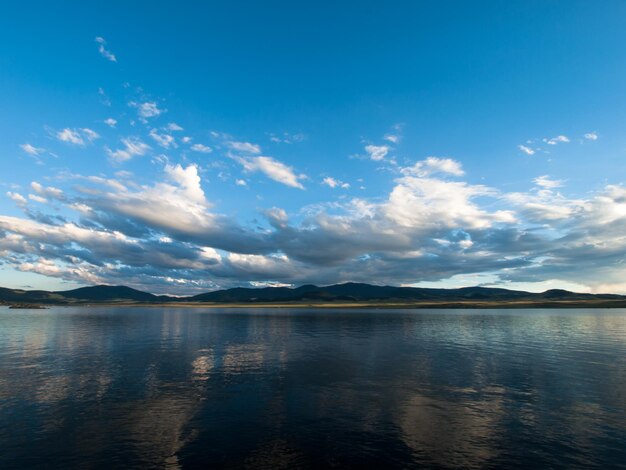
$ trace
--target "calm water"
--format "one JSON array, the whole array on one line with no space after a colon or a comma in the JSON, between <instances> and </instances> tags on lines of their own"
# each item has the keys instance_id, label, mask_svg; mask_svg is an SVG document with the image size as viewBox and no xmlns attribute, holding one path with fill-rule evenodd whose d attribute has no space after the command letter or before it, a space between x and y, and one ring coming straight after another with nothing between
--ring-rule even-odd
<instances>
[{"instance_id":1,"label":"calm water","mask_svg":"<svg viewBox=\"0 0 626 470\"><path fill-rule=\"evenodd\" d=\"M42 311L0 310L0 468L194 468L198 467L267 468L377 467L520 468L626 468L626 310L512 310L356 311L58 308Z\"/></svg>"}]
</instances>

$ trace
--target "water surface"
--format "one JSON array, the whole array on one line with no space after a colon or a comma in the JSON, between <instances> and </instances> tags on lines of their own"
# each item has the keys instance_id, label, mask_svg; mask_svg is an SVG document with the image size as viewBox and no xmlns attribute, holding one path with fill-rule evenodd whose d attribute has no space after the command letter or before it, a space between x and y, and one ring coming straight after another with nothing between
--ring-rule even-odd
<instances>
[{"instance_id":1,"label":"water surface","mask_svg":"<svg viewBox=\"0 0 626 470\"><path fill-rule=\"evenodd\" d=\"M526 310L380 310L77 308L37 311L0 309L0 468L288 468L361 467L398 468L626 468L626 309Z\"/></svg>"}]
</instances>

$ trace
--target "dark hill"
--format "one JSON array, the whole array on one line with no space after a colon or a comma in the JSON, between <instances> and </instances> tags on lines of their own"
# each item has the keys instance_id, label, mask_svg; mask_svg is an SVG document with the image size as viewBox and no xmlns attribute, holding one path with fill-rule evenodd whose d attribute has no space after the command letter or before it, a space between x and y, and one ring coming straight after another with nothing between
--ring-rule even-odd
<instances>
[{"instance_id":1,"label":"dark hill","mask_svg":"<svg viewBox=\"0 0 626 470\"><path fill-rule=\"evenodd\" d=\"M61 302L65 299L61 295L57 295L56 293L47 291L37 290L28 291L19 289L0 288L0 301L4 301L6 303L14 302L15 303L27 302L46 303L56 303Z\"/></svg>"},{"instance_id":2,"label":"dark hill","mask_svg":"<svg viewBox=\"0 0 626 470\"><path fill-rule=\"evenodd\" d=\"M114 303L119 302L144 303L210 302L215 303L253 303L292 302L371 302L390 303L425 302L458 304L460 307L465 302L476 302L482 305L491 303L522 302L526 304L548 306L552 304L579 302L583 305L608 306L626 306L626 297L612 294L580 294L558 289L554 289L541 293L533 293L497 288L473 287L453 289L438 289L369 285L361 283L345 283L327 286L304 285L296 288L278 287L254 288L235 288L210 292L188 297L159 296L124 286L113 286L101 285L54 292L0 288L0 303L9 304L27 303L46 304Z\"/></svg>"},{"instance_id":3,"label":"dark hill","mask_svg":"<svg viewBox=\"0 0 626 470\"><path fill-rule=\"evenodd\" d=\"M68 299L74 299L88 301L111 301L128 300L144 302L154 302L163 299L161 297L124 286L115 286L100 285L96 286L86 287L65 291L57 291L56 294Z\"/></svg>"},{"instance_id":4,"label":"dark hill","mask_svg":"<svg viewBox=\"0 0 626 470\"><path fill-rule=\"evenodd\" d=\"M180 300L200 302L254 302L345 301L365 302L369 301L390 302L430 301L437 302L452 302L475 301L485 302L496 301L503 302L512 301L544 302L553 300L566 301L602 299L607 300L626 300L625 296L609 295L578 294L567 291L557 290L547 291L543 293L534 293L497 288L475 287L452 289L441 289L383 286L358 283L345 283L327 286L306 285L296 288L277 287L255 288L236 288L206 293Z\"/></svg>"}]
</instances>

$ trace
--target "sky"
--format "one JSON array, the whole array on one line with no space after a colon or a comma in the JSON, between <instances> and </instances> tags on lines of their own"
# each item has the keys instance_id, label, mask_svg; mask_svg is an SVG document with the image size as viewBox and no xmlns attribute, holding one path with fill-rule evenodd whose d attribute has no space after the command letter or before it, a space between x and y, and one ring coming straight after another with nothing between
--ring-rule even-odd
<instances>
[{"instance_id":1,"label":"sky","mask_svg":"<svg viewBox=\"0 0 626 470\"><path fill-rule=\"evenodd\" d=\"M0 286L16 288L60 290L95 284L126 285L151 292L183 295L236 286L323 285L349 281L425 287L493 286L538 291L560 287L574 291L626 293L626 2L526 1L244 2L70 2L14 2L1 8L0 21Z\"/></svg>"}]
</instances>

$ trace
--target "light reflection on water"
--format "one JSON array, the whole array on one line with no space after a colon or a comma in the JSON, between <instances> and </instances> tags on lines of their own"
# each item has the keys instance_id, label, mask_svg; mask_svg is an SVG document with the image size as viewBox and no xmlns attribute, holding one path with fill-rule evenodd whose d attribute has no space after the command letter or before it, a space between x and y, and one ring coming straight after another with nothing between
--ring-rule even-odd
<instances>
[{"instance_id":1,"label":"light reflection on water","mask_svg":"<svg viewBox=\"0 0 626 470\"><path fill-rule=\"evenodd\" d=\"M2 308L0 312L0 469L54 466L61 468L174 468L211 467L260 468L380 467L517 468L626 468L626 310L368 310L239 310L84 308L58 308L42 311L15 311Z\"/></svg>"}]
</instances>

